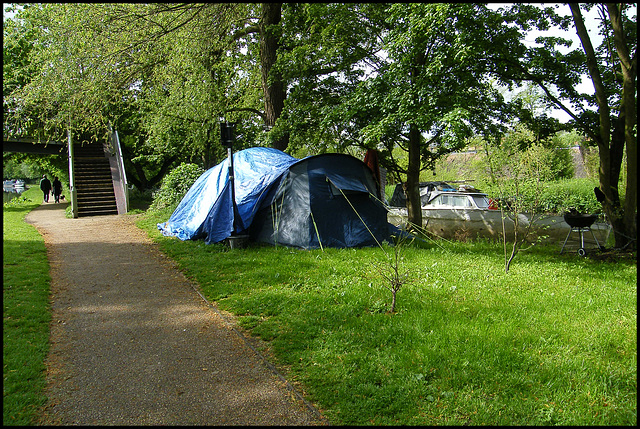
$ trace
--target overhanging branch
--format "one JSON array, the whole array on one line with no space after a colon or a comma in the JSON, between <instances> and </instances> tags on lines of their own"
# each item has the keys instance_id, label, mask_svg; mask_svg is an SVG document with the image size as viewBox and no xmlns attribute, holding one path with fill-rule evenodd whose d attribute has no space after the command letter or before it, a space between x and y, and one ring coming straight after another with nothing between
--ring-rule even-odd
<instances>
[{"instance_id":1,"label":"overhanging branch","mask_svg":"<svg viewBox=\"0 0 640 429\"><path fill-rule=\"evenodd\" d=\"M256 109L252 108L244 107L246 108L237 107L239 108L233 108L227 109L224 111L225 113L230 112L237 112L244 111L253 113L257 115L266 123L266 117L264 113Z\"/></svg>"}]
</instances>

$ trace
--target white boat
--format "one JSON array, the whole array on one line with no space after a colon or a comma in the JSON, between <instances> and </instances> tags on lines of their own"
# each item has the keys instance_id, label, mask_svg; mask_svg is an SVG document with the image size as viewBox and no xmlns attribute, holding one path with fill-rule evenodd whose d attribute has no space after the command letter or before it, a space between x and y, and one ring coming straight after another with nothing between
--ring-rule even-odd
<instances>
[{"instance_id":1,"label":"white boat","mask_svg":"<svg viewBox=\"0 0 640 429\"><path fill-rule=\"evenodd\" d=\"M485 194L469 187L454 188L443 182L427 182L436 186L421 184L422 216L423 229L432 234L447 239L462 239L485 238L501 240L505 233L508 240L513 240L516 218L495 208L496 206ZM571 229L562 215L520 213L517 218L519 235L527 233L527 241L549 243L564 242ZM405 229L408 217L406 208L397 206L401 200L396 199L396 207L389 207L388 222ZM611 228L607 222L595 222L590 228L601 245L607 242ZM588 233L585 237L592 236Z\"/></svg>"},{"instance_id":2,"label":"white boat","mask_svg":"<svg viewBox=\"0 0 640 429\"><path fill-rule=\"evenodd\" d=\"M422 208L422 220L424 229L437 236L449 239L472 238L486 238L502 240L504 219L504 230L508 240L513 237L515 225L514 219L499 210L440 208ZM561 243L566 239L571 229L562 216L520 213L518 217L518 232L523 235L530 226L527 242ZM407 225L407 208L390 208L388 214L388 221L393 224L402 228ZM611 229L610 225L605 222L595 222L590 228L600 244L604 245L608 239ZM584 236L590 238L590 233Z\"/></svg>"},{"instance_id":3,"label":"white boat","mask_svg":"<svg viewBox=\"0 0 640 429\"><path fill-rule=\"evenodd\" d=\"M15 182L14 186L17 187L24 187L25 185L25 184L24 180L18 179Z\"/></svg>"}]
</instances>

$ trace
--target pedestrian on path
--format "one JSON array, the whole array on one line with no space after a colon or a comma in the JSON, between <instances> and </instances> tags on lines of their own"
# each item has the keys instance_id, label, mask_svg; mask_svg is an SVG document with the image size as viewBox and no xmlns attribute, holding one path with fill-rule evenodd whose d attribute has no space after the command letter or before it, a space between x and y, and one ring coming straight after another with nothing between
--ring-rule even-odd
<instances>
[{"instance_id":1,"label":"pedestrian on path","mask_svg":"<svg viewBox=\"0 0 640 429\"><path fill-rule=\"evenodd\" d=\"M60 202L60 196L62 192L62 185L57 176L56 175L52 184L52 188L54 197L55 204Z\"/></svg>"},{"instance_id":2,"label":"pedestrian on path","mask_svg":"<svg viewBox=\"0 0 640 429\"><path fill-rule=\"evenodd\" d=\"M43 175L41 180L40 183L40 188L43 192L44 201L45 203L49 201L49 194L51 190L52 186L51 182L50 181L46 176L47 175Z\"/></svg>"}]
</instances>

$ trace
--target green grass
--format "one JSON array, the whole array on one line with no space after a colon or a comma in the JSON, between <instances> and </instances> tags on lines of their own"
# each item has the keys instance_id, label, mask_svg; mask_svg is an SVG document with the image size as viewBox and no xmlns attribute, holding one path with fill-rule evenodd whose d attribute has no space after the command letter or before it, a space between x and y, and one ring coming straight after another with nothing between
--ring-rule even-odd
<instances>
[{"instance_id":1,"label":"green grass","mask_svg":"<svg viewBox=\"0 0 640 429\"><path fill-rule=\"evenodd\" d=\"M49 296L50 277L48 261L44 241L36 229L23 221L26 214L38 206L42 198L41 191L35 187L25 191L22 196L3 206L3 425L31 425L37 423L40 408L47 402L44 394L45 380L45 368L44 363L48 350L50 313Z\"/></svg>"},{"instance_id":2,"label":"green grass","mask_svg":"<svg viewBox=\"0 0 640 429\"><path fill-rule=\"evenodd\" d=\"M405 248L403 266L411 270L414 280L399 291L397 314L385 313L391 297L371 263L384 257L382 249L328 249L324 252L254 246L234 251L222 245L206 245L201 241L184 242L161 236L154 224L166 220L171 213L145 214L139 223L201 288L206 296L224 309L235 313L245 330L266 340L277 363L334 424L419 425L636 425L637 419L637 266L635 261L604 262L569 254L559 255L559 247L537 247L521 252L506 275L502 249L486 242L444 244ZM39 204L39 190L28 201L19 206L3 207L3 425L37 424L38 409L46 403L44 368L49 330L49 270L44 243L35 229L23 222L24 215Z\"/></svg>"},{"instance_id":3,"label":"green grass","mask_svg":"<svg viewBox=\"0 0 640 429\"><path fill-rule=\"evenodd\" d=\"M241 250L195 241L184 242L160 236L155 224L166 220L171 213L148 214L138 223L159 243L165 253L176 260L187 275L200 283L204 294L225 310L235 313L245 330L267 341L277 362L334 424L374 425L629 425L637 423L637 266L635 261L603 262L559 252L559 247L537 247L519 254L508 274L504 273L503 248L486 242L435 245L405 248L403 266L411 271L414 281L400 289L396 314L386 314L391 297L371 262L384 258L381 248L309 250L252 246Z\"/></svg>"}]
</instances>

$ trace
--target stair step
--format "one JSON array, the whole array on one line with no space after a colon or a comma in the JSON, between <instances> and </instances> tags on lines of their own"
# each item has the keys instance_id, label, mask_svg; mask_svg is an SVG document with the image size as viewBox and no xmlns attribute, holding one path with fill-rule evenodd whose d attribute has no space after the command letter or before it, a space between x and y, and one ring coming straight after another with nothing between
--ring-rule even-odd
<instances>
[{"instance_id":1,"label":"stair step","mask_svg":"<svg viewBox=\"0 0 640 429\"><path fill-rule=\"evenodd\" d=\"M82 152L80 153L74 153L74 157L75 159L79 159L87 161L92 160L103 160L107 159L104 153L102 152Z\"/></svg>"},{"instance_id":2,"label":"stair step","mask_svg":"<svg viewBox=\"0 0 640 429\"><path fill-rule=\"evenodd\" d=\"M111 180L111 174L106 172L83 172L79 174L75 174L76 179L100 179Z\"/></svg>"},{"instance_id":3,"label":"stair step","mask_svg":"<svg viewBox=\"0 0 640 429\"><path fill-rule=\"evenodd\" d=\"M76 182L81 182L81 184L94 185L100 185L104 186L108 185L112 185L112 181L103 179L104 178L86 178L82 180L78 181L77 179Z\"/></svg>"},{"instance_id":4,"label":"stair step","mask_svg":"<svg viewBox=\"0 0 640 429\"><path fill-rule=\"evenodd\" d=\"M76 178L95 177L104 177L109 178L111 177L110 172L98 172L82 171L82 172L74 174Z\"/></svg>"},{"instance_id":5,"label":"stair step","mask_svg":"<svg viewBox=\"0 0 640 429\"><path fill-rule=\"evenodd\" d=\"M87 179L80 181L76 180L76 189L87 189L102 188L106 188L113 189L112 181L103 180Z\"/></svg>"},{"instance_id":6,"label":"stair step","mask_svg":"<svg viewBox=\"0 0 640 429\"><path fill-rule=\"evenodd\" d=\"M101 215L117 215L117 209L113 210L92 210L82 211L78 210L78 217L98 216Z\"/></svg>"},{"instance_id":7,"label":"stair step","mask_svg":"<svg viewBox=\"0 0 640 429\"><path fill-rule=\"evenodd\" d=\"M110 163L101 144L92 143L85 145L74 145L74 173L78 212L77 216L90 216L118 214L114 189L112 180Z\"/></svg>"},{"instance_id":8,"label":"stair step","mask_svg":"<svg viewBox=\"0 0 640 429\"><path fill-rule=\"evenodd\" d=\"M75 171L74 170L74 175L76 178L81 177L79 178L90 176L111 177L110 172L110 170L108 171L84 170L79 172Z\"/></svg>"},{"instance_id":9,"label":"stair step","mask_svg":"<svg viewBox=\"0 0 640 429\"><path fill-rule=\"evenodd\" d=\"M78 205L78 210L96 210L101 209L99 210L106 209L104 210L116 209L117 211L117 207L115 203L111 202L93 202L90 204L80 204L80 201Z\"/></svg>"},{"instance_id":10,"label":"stair step","mask_svg":"<svg viewBox=\"0 0 640 429\"><path fill-rule=\"evenodd\" d=\"M79 183L98 184L111 185L112 181L109 179L101 177L87 177L79 179L81 180L76 179L76 183L81 182Z\"/></svg>"},{"instance_id":11,"label":"stair step","mask_svg":"<svg viewBox=\"0 0 640 429\"><path fill-rule=\"evenodd\" d=\"M117 207L115 203L115 201L107 200L103 200L83 201L79 200L78 203L78 207L80 208L95 207Z\"/></svg>"},{"instance_id":12,"label":"stair step","mask_svg":"<svg viewBox=\"0 0 640 429\"><path fill-rule=\"evenodd\" d=\"M108 182L93 182L87 181L76 185L76 191L85 191L89 193L97 191L113 191L112 183Z\"/></svg>"},{"instance_id":13,"label":"stair step","mask_svg":"<svg viewBox=\"0 0 640 429\"><path fill-rule=\"evenodd\" d=\"M114 196L112 192L111 194L105 193L101 193L103 194L91 195L79 195L78 197L78 201L99 201L106 200L114 202Z\"/></svg>"},{"instance_id":14,"label":"stair step","mask_svg":"<svg viewBox=\"0 0 640 429\"><path fill-rule=\"evenodd\" d=\"M112 200L97 199L93 200L87 200L83 201L78 199L78 204L77 202L78 207L117 207L116 203Z\"/></svg>"}]
</instances>

